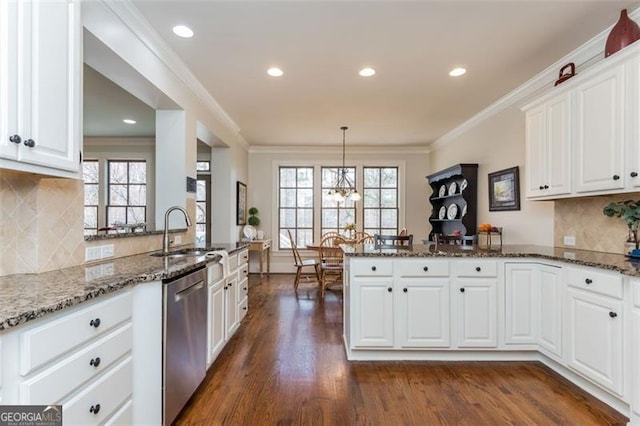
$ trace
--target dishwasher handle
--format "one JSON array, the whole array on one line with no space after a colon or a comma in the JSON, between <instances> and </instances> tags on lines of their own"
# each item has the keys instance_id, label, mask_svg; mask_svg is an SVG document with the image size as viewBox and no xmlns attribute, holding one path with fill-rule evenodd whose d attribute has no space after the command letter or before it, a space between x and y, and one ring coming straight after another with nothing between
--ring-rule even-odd
<instances>
[{"instance_id":1,"label":"dishwasher handle","mask_svg":"<svg viewBox=\"0 0 640 426\"><path fill-rule=\"evenodd\" d=\"M200 280L190 286L175 293L174 298L176 303L177 302L178 302L185 298L189 296L193 293L203 289L204 285L204 280Z\"/></svg>"}]
</instances>

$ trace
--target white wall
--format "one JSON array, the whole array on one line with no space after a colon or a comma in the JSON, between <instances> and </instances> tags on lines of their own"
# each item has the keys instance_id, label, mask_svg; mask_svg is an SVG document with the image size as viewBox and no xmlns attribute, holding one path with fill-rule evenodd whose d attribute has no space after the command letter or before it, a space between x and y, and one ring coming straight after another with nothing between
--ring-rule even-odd
<instances>
[{"instance_id":1,"label":"white wall","mask_svg":"<svg viewBox=\"0 0 640 426\"><path fill-rule=\"evenodd\" d=\"M504 228L503 243L508 244L532 244L553 246L554 215L553 202L547 201L528 201L524 196L525 158L525 115L514 105L491 117L435 150L431 154L431 170L437 171L458 163L478 163L478 223L490 223ZM490 212L488 197L488 173L512 167L519 165L521 205L521 211Z\"/></svg>"},{"instance_id":2,"label":"white wall","mask_svg":"<svg viewBox=\"0 0 640 426\"><path fill-rule=\"evenodd\" d=\"M346 166L357 163L361 164L382 166L396 164L401 167L401 179L404 179L404 186L401 181L400 208L399 226L406 226L409 233L413 233L417 241L427 237L429 209L426 176L429 172L429 156L423 147L395 147L391 149L380 147L347 147ZM341 147L298 147L282 148L255 148L250 151L249 158L248 207L258 207L260 212L261 224L259 228L265 231L267 237L272 238L276 235L278 223L277 213L278 199L276 174L278 165L304 165L321 163L326 166L339 166L341 161ZM272 263L272 271L281 272L293 272L291 251L277 252L277 245L274 240ZM256 271L255 261L252 257L251 272ZM313 255L312 251L307 256Z\"/></svg>"}]
</instances>

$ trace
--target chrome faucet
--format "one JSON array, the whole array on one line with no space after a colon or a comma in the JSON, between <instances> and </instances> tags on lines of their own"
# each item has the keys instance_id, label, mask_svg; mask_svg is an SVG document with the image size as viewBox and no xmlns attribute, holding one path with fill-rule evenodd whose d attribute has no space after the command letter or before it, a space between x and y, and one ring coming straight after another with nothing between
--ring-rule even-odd
<instances>
[{"instance_id":1,"label":"chrome faucet","mask_svg":"<svg viewBox=\"0 0 640 426\"><path fill-rule=\"evenodd\" d=\"M164 222L163 241L162 253L166 255L169 251L169 236L168 232L169 224L169 218L171 211L178 210L182 212L185 218L186 224L187 226L191 226L191 222L187 213L185 209L179 206L173 206L168 209L165 214Z\"/></svg>"}]
</instances>

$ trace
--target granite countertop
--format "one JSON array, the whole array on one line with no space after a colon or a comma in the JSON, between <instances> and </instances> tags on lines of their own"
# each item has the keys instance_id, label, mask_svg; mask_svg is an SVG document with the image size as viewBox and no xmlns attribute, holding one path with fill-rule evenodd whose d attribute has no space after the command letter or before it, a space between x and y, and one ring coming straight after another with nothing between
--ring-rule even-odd
<instances>
[{"instance_id":1,"label":"granite countertop","mask_svg":"<svg viewBox=\"0 0 640 426\"><path fill-rule=\"evenodd\" d=\"M199 268L218 259L204 256L191 256L175 258L150 256L150 252L100 262L36 274L18 274L0 277L0 331L43 316L138 283L168 279ZM248 246L248 243L212 243L206 247L187 245L171 248L175 250L180 249L199 248L223 250L232 253Z\"/></svg>"},{"instance_id":2,"label":"granite countertop","mask_svg":"<svg viewBox=\"0 0 640 426\"><path fill-rule=\"evenodd\" d=\"M346 257L375 257L379 256L398 257L476 257L537 258L599 268L619 272L626 275L635 276L640 276L640 260L631 260L625 255L600 252L531 245L505 245L498 249L486 249L475 246L445 245L415 245L411 248L401 248L383 249L377 248L373 245L341 245Z\"/></svg>"}]
</instances>

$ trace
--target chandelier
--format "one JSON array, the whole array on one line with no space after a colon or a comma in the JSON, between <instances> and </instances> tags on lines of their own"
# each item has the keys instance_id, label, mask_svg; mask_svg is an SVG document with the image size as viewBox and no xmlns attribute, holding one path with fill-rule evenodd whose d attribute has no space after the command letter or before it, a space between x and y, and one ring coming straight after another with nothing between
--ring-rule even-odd
<instances>
[{"instance_id":1,"label":"chandelier","mask_svg":"<svg viewBox=\"0 0 640 426\"><path fill-rule=\"evenodd\" d=\"M338 171L336 185L328 191L328 199L341 202L347 199L354 201L358 201L361 200L361 196L355 188L353 184L349 179L347 175L347 170L345 166L345 133L348 127L344 126L341 129L343 133L342 144L342 168Z\"/></svg>"}]
</instances>

